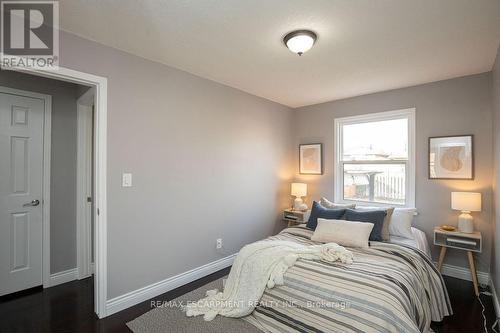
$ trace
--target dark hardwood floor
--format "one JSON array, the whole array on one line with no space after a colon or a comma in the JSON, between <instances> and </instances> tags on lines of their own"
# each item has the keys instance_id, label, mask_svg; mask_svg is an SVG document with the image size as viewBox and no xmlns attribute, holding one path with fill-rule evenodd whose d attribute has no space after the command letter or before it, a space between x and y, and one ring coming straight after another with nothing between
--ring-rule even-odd
<instances>
[{"instance_id":1,"label":"dark hardwood floor","mask_svg":"<svg viewBox=\"0 0 500 333\"><path fill-rule=\"evenodd\" d=\"M440 323L433 323L432 327L436 333L473 333L485 332L483 324L482 307L479 301L474 294L472 282L462 280L445 276L444 279L448 290L454 313L454 315L446 318ZM480 295L481 300L485 307L485 314L487 321L488 332L492 332L491 327L495 321L495 313L492 296ZM486 291L482 287L480 291ZM499 331L498 327L495 328Z\"/></svg>"},{"instance_id":2,"label":"dark hardwood floor","mask_svg":"<svg viewBox=\"0 0 500 333\"><path fill-rule=\"evenodd\" d=\"M125 323L137 317L151 309L151 302L147 301L101 320L97 319L93 312L93 282L91 278L72 282L43 290L39 288L18 294L14 296L0 298L0 333L44 332L57 333L83 332L87 333L130 332ZM472 283L466 281L445 277L446 284L449 292L454 312L453 316L446 319L441 323L435 323L431 326L438 333L462 332L467 333L484 332L481 312L482 308L479 302L473 295ZM230 269L225 269L159 296L154 299L162 301L175 299L179 296L227 274ZM495 319L494 310L491 297L482 295L481 299L485 305L489 332L492 332L490 328Z\"/></svg>"}]
</instances>

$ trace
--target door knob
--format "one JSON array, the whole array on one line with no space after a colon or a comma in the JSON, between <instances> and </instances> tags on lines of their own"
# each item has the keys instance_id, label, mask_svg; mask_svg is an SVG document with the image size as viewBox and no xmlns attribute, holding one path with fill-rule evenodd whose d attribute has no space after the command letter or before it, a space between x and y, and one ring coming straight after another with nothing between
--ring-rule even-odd
<instances>
[{"instance_id":1,"label":"door knob","mask_svg":"<svg viewBox=\"0 0 500 333\"><path fill-rule=\"evenodd\" d=\"M32 206L37 206L41 203L40 202L39 200L33 200L29 203L23 204L23 207Z\"/></svg>"}]
</instances>

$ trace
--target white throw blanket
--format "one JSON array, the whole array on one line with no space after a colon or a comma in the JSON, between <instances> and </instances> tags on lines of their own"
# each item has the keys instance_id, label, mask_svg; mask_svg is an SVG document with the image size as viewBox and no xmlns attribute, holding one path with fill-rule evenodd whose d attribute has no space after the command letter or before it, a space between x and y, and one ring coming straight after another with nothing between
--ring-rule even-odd
<instances>
[{"instance_id":1,"label":"white throw blanket","mask_svg":"<svg viewBox=\"0 0 500 333\"><path fill-rule=\"evenodd\" d=\"M287 241L276 241L264 240L247 245L238 253L224 287L224 291L212 290L206 292L207 297L196 302L190 303L185 306L187 316L193 316L204 315L205 321L210 321L218 315L229 317L241 317L249 315L254 309L264 292L266 287L272 288L276 285L284 285L283 276L289 267L293 266L299 258L311 260L321 260L329 262L340 261L344 263L352 263L353 257L351 252L335 243L309 246Z\"/></svg>"}]
</instances>

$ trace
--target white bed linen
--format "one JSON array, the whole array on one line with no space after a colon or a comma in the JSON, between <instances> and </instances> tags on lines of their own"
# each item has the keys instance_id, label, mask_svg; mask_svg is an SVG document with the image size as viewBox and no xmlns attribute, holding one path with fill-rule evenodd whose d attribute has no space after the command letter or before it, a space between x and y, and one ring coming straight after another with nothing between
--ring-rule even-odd
<instances>
[{"instance_id":1,"label":"white bed linen","mask_svg":"<svg viewBox=\"0 0 500 333\"><path fill-rule=\"evenodd\" d=\"M422 231L414 227L411 228L413 239L406 238L397 236L390 236L389 242L399 244L411 246L420 250L425 253L430 257L431 257L430 249L426 234Z\"/></svg>"}]
</instances>

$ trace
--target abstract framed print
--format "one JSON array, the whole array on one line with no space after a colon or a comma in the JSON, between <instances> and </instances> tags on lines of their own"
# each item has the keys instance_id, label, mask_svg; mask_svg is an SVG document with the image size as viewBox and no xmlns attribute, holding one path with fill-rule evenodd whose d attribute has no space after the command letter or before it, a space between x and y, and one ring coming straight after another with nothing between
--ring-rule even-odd
<instances>
[{"instance_id":1,"label":"abstract framed print","mask_svg":"<svg viewBox=\"0 0 500 333\"><path fill-rule=\"evenodd\" d=\"M470 180L474 179L474 165L473 142L473 135L464 135L460 136L452 136L430 137L429 140L429 179L463 179Z\"/></svg>"},{"instance_id":2,"label":"abstract framed print","mask_svg":"<svg viewBox=\"0 0 500 333\"><path fill-rule=\"evenodd\" d=\"M317 143L313 144L299 144L299 174L319 175L323 174L322 153L322 143Z\"/></svg>"}]
</instances>

